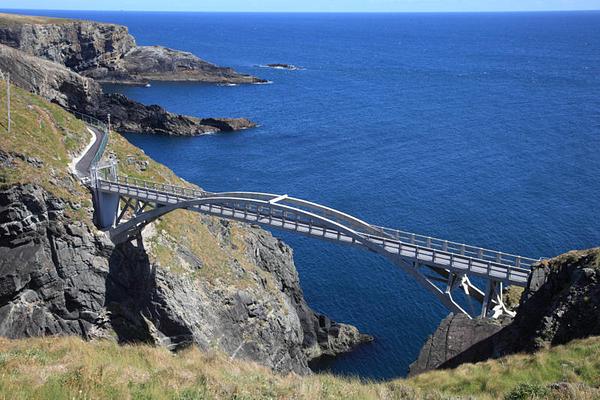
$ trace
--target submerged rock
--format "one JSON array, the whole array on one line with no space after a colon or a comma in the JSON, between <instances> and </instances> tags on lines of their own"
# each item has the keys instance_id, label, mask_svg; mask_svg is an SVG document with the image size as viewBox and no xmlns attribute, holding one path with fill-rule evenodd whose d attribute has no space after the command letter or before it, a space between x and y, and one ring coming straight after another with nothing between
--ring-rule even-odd
<instances>
[{"instance_id":1,"label":"submerged rock","mask_svg":"<svg viewBox=\"0 0 600 400\"><path fill-rule=\"evenodd\" d=\"M270 64L265 64L264 67L276 69L295 70L302 70L303 68L290 64L278 63L268 63Z\"/></svg>"}]
</instances>

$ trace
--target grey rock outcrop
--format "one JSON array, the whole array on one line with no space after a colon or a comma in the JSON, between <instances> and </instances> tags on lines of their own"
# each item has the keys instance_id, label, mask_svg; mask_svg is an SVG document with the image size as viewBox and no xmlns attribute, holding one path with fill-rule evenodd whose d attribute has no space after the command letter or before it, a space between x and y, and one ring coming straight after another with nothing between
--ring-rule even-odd
<instances>
[{"instance_id":1,"label":"grey rock outcrop","mask_svg":"<svg viewBox=\"0 0 600 400\"><path fill-rule=\"evenodd\" d=\"M122 342L145 342L176 349L193 344L205 349L220 349L232 357L257 361L279 372L309 373L308 359L321 354L338 354L367 339L352 327L332 322L320 323L326 317L314 313L305 302L299 284L290 248L264 231L246 227L248 255L255 267L249 268L240 264L231 267L258 284L246 287L214 284L171 272L151 262L142 241L115 246L101 233L83 223L65 218L65 203L37 185L15 185L0 191L0 335L12 338L45 335L79 335L85 338L114 338ZM225 238L231 235L229 224L206 218L204 222L213 230L219 230ZM178 251L192 263L198 263L192 251L182 246ZM354 332L348 336L340 332Z\"/></svg>"},{"instance_id":2,"label":"grey rock outcrop","mask_svg":"<svg viewBox=\"0 0 600 400\"><path fill-rule=\"evenodd\" d=\"M261 83L266 81L249 75L239 74L230 68L220 67L200 59L191 53L174 50L160 46L137 46L123 55L120 69L125 71L135 81L148 80L183 81L200 81L210 83L238 84L243 83ZM89 76L106 81L112 80L110 74L97 76L98 71L90 71Z\"/></svg>"},{"instance_id":3,"label":"grey rock outcrop","mask_svg":"<svg viewBox=\"0 0 600 400\"><path fill-rule=\"evenodd\" d=\"M105 94L98 83L92 79L84 77L59 64L31 56L7 46L0 44L0 69L11 73L11 79L14 84L24 89L41 96L70 110L88 114L105 121L107 113L111 113L111 121L117 130L170 135L195 135L223 131L239 130L254 127L254 123L244 118L199 118L171 113L156 105L147 106L129 99L119 94Z\"/></svg>"},{"instance_id":4,"label":"grey rock outcrop","mask_svg":"<svg viewBox=\"0 0 600 400\"><path fill-rule=\"evenodd\" d=\"M445 319L423 348L418 360L411 367L411 375L432 368L452 368L464 363L477 362L520 352L533 352L543 348L566 343L572 340L600 334L600 248L580 251L573 251L551 259L542 261L534 266L526 289L521 299L516 316L511 322L501 327L487 321L470 320L456 316ZM454 330L453 338L449 342L445 331ZM427 355L433 350L434 356Z\"/></svg>"},{"instance_id":5,"label":"grey rock outcrop","mask_svg":"<svg viewBox=\"0 0 600 400\"><path fill-rule=\"evenodd\" d=\"M292 249L282 242L269 235L256 235L250 240L249 247L255 249L254 256L258 265L268 272L278 277L280 285L278 289L287 295L297 314L304 333L302 346L307 359L311 360L325 355L332 356L349 351L357 345L370 342L374 339L370 336L360 333L356 327L332 321L326 316L313 311L306 302L301 288L297 271L293 265ZM284 264L280 260L285 260Z\"/></svg>"},{"instance_id":6,"label":"grey rock outcrop","mask_svg":"<svg viewBox=\"0 0 600 400\"><path fill-rule=\"evenodd\" d=\"M461 314L449 314L440 324L436 330L427 340L422 348L416 361L410 365L409 376L413 376L426 371L437 368L449 360L455 357L474 345L491 336L500 330L506 323L502 324L501 322L487 319L471 319L465 315Z\"/></svg>"},{"instance_id":7,"label":"grey rock outcrop","mask_svg":"<svg viewBox=\"0 0 600 400\"><path fill-rule=\"evenodd\" d=\"M137 46L134 38L129 33L127 27L120 25L87 21L24 16L9 14L0 14L0 43L20 50L30 55L43 58L61 64L74 71L101 81L140 84L148 80L187 81L198 81L216 83L257 83L265 81L249 75L237 73L233 69L220 67L202 60L191 53L174 50L159 46Z\"/></svg>"},{"instance_id":8,"label":"grey rock outcrop","mask_svg":"<svg viewBox=\"0 0 600 400\"><path fill-rule=\"evenodd\" d=\"M27 185L0 191L0 335L12 338L58 334L75 334L84 337L92 337L96 328L104 325L103 311L105 278L108 274L108 259L112 246L103 236L92 234L82 223L69 223L62 218L66 204L57 198L49 197L41 187Z\"/></svg>"},{"instance_id":9,"label":"grey rock outcrop","mask_svg":"<svg viewBox=\"0 0 600 400\"><path fill-rule=\"evenodd\" d=\"M523 351L533 351L555 345L563 344L572 340L600 334L600 248L579 251L573 251L551 259L542 261L534 267L517 313L511 325L499 333L496 339L496 353L505 354Z\"/></svg>"}]
</instances>

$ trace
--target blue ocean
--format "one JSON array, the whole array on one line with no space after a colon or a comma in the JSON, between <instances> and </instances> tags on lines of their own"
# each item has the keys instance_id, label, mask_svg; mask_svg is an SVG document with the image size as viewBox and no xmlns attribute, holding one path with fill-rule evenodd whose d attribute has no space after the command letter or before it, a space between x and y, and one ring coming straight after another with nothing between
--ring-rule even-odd
<instances>
[{"instance_id":1,"label":"blue ocean","mask_svg":"<svg viewBox=\"0 0 600 400\"><path fill-rule=\"evenodd\" d=\"M261 124L258 128L242 132L183 138L128 134L128 139L184 178L212 191L255 191L294 195L343 210L372 223L532 257L553 256L568 250L600 246L600 12L464 14L234 14L29 11L33 13L91 19L127 25L139 44L158 44L192 52L201 58L270 80L273 84L230 87L188 83L152 83L151 87L110 87L144 103L158 103L175 112L199 116L244 116ZM352 323L376 339L349 354L314 364L314 369L381 380L404 375L425 341L448 311L405 273L372 253L273 231L293 247L302 286L310 306L338 321ZM288 63L303 67L295 72L257 67L269 63Z\"/></svg>"}]
</instances>

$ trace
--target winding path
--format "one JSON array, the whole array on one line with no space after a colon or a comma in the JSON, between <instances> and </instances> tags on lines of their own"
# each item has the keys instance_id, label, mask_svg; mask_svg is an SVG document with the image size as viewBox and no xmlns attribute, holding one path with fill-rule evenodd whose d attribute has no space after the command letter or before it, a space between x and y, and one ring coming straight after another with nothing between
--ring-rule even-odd
<instances>
[{"instance_id":1,"label":"winding path","mask_svg":"<svg viewBox=\"0 0 600 400\"><path fill-rule=\"evenodd\" d=\"M92 145L87 149L83 155L75 165L75 170L79 177L89 177L91 170L91 166L105 136L106 136L106 132L94 126L86 125L87 129L96 137Z\"/></svg>"}]
</instances>

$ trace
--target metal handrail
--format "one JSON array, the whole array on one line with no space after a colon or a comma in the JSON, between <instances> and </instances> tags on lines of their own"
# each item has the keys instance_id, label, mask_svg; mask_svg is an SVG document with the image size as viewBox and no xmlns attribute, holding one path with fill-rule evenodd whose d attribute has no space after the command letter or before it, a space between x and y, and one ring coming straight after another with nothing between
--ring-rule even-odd
<instances>
[{"instance_id":1,"label":"metal handrail","mask_svg":"<svg viewBox=\"0 0 600 400\"><path fill-rule=\"evenodd\" d=\"M114 179L106 178L102 178L99 180L113 183L120 184L141 190L150 191L150 190L187 198L204 197L213 193L211 193L206 191L180 186L153 182L129 176L119 175Z\"/></svg>"},{"instance_id":2,"label":"metal handrail","mask_svg":"<svg viewBox=\"0 0 600 400\"><path fill-rule=\"evenodd\" d=\"M86 114L76 111L70 111L75 117L81 120L86 124L97 128L101 130L105 133L99 146L92 160L91 165L92 167L97 165L101 159L108 143L108 139L110 131L107 125L103 122L96 118Z\"/></svg>"},{"instance_id":3,"label":"metal handrail","mask_svg":"<svg viewBox=\"0 0 600 400\"><path fill-rule=\"evenodd\" d=\"M103 155L105 150L108 143L108 140L109 136L107 131L106 133L102 139L101 143L94 156L91 163L93 165L97 165L100 161Z\"/></svg>"},{"instance_id":4,"label":"metal handrail","mask_svg":"<svg viewBox=\"0 0 600 400\"><path fill-rule=\"evenodd\" d=\"M380 240L385 246L386 242L397 243L399 250L405 246L431 251L433 256L440 255L447 257L458 257L466 262L476 261L484 263L490 267L499 266L506 268L510 272L527 273L532 265L539 260L450 241L412 233L373 225L372 227L383 233L383 237L371 233L359 232L369 239ZM130 187L139 191L154 192L187 199L210 196L215 193L167 184L161 184L132 177L124 176L118 176L113 179L105 179L108 183Z\"/></svg>"},{"instance_id":5,"label":"metal handrail","mask_svg":"<svg viewBox=\"0 0 600 400\"><path fill-rule=\"evenodd\" d=\"M424 247L450 252L454 254L465 256L471 255L475 256L479 259L485 259L494 262L511 262L516 266L530 267L533 264L540 261L541 259L535 259L489 249L446 240L429 236L422 235L409 232L372 225L376 229L380 231L386 235L408 244L419 245L424 245Z\"/></svg>"},{"instance_id":6,"label":"metal handrail","mask_svg":"<svg viewBox=\"0 0 600 400\"><path fill-rule=\"evenodd\" d=\"M90 125L94 126L105 131L106 132L108 132L108 125L96 118L86 114L76 111L71 111L73 110L69 111L69 112L79 119Z\"/></svg>"}]
</instances>

